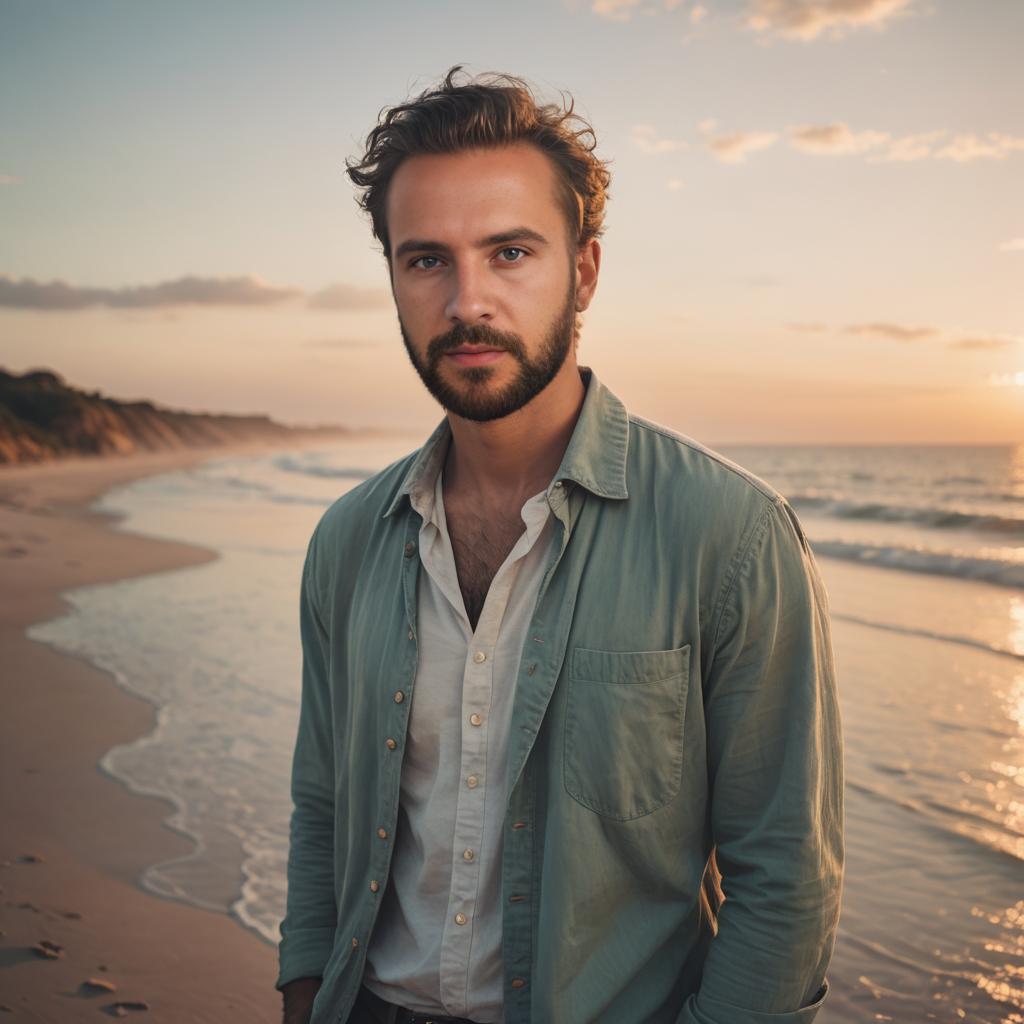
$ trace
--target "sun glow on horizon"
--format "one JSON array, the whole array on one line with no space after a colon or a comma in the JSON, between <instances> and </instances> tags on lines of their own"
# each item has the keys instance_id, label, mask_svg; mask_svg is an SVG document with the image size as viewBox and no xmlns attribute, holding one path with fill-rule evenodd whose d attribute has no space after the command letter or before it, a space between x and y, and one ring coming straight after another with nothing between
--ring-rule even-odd
<instances>
[{"instance_id":1,"label":"sun glow on horizon","mask_svg":"<svg viewBox=\"0 0 1024 1024\"><path fill-rule=\"evenodd\" d=\"M990 385L996 387L1024 387L1024 371L1018 371L1014 373L998 374L993 374L990 378Z\"/></svg>"}]
</instances>

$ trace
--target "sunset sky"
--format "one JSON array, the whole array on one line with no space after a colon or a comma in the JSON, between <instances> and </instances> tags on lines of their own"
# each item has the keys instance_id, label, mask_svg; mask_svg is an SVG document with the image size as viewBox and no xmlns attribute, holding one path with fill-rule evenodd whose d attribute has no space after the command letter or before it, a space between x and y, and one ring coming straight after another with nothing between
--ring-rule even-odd
<instances>
[{"instance_id":1,"label":"sunset sky","mask_svg":"<svg viewBox=\"0 0 1024 1024\"><path fill-rule=\"evenodd\" d=\"M0 2L0 365L16 371L48 366L81 387L193 409L269 413L284 420L427 430L440 414L411 369L401 344L382 260L343 171L383 107L428 87L454 63L523 75L548 99L568 90L594 126L613 175L600 285L584 326L580 357L636 411L707 442L1023 442L1024 418L1024 4L1018 0L520 0L516 3L112 2Z\"/></svg>"}]
</instances>

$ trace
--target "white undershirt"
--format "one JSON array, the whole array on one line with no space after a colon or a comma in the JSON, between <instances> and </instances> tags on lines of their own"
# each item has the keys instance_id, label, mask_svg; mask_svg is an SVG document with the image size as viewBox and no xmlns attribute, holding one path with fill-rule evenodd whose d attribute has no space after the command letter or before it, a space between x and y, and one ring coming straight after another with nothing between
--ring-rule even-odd
<instances>
[{"instance_id":1,"label":"white undershirt","mask_svg":"<svg viewBox=\"0 0 1024 1024\"><path fill-rule=\"evenodd\" d=\"M444 512L442 470L447 446L442 445L410 492L410 502L423 519L418 542L422 566L418 586L418 663L402 770L400 808L390 880L368 951L364 984L384 1000L421 1012L464 1017L488 1024L500 1024L503 1018L501 870L502 831L507 799L507 747L515 684L521 653L547 562L553 519L547 489L530 498L521 508L525 529L492 580L475 632L466 615ZM551 490L552 501L563 500L560 490Z\"/></svg>"}]
</instances>

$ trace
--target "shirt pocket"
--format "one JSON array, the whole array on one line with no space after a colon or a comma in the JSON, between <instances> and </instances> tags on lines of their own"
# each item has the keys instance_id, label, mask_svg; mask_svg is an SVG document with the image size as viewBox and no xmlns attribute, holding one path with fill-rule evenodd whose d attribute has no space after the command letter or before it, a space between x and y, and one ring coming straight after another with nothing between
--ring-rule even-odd
<instances>
[{"instance_id":1,"label":"shirt pocket","mask_svg":"<svg viewBox=\"0 0 1024 1024\"><path fill-rule=\"evenodd\" d=\"M644 816L672 801L681 787L684 719L689 673L690 644L674 650L633 652L574 648L570 665L564 744L564 786L575 801L603 816L621 821Z\"/></svg>"}]
</instances>

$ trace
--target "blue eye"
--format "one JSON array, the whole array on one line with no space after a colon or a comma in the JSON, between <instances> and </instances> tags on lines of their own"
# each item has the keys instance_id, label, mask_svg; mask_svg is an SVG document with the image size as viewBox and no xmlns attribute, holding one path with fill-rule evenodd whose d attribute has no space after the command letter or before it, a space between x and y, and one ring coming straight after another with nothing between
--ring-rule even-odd
<instances>
[{"instance_id":1,"label":"blue eye","mask_svg":"<svg viewBox=\"0 0 1024 1024\"><path fill-rule=\"evenodd\" d=\"M525 250L518 247L507 247L499 251L503 255L509 253L519 253L522 257L526 254ZM523 261L519 258L514 259L504 259L500 261L502 262L514 263Z\"/></svg>"},{"instance_id":2,"label":"blue eye","mask_svg":"<svg viewBox=\"0 0 1024 1024\"><path fill-rule=\"evenodd\" d=\"M435 261L435 265L439 260L439 258L435 256L426 255L414 259L410 264L410 266L415 267L422 264L424 260L430 260ZM421 269L432 269L434 266L421 266Z\"/></svg>"}]
</instances>

